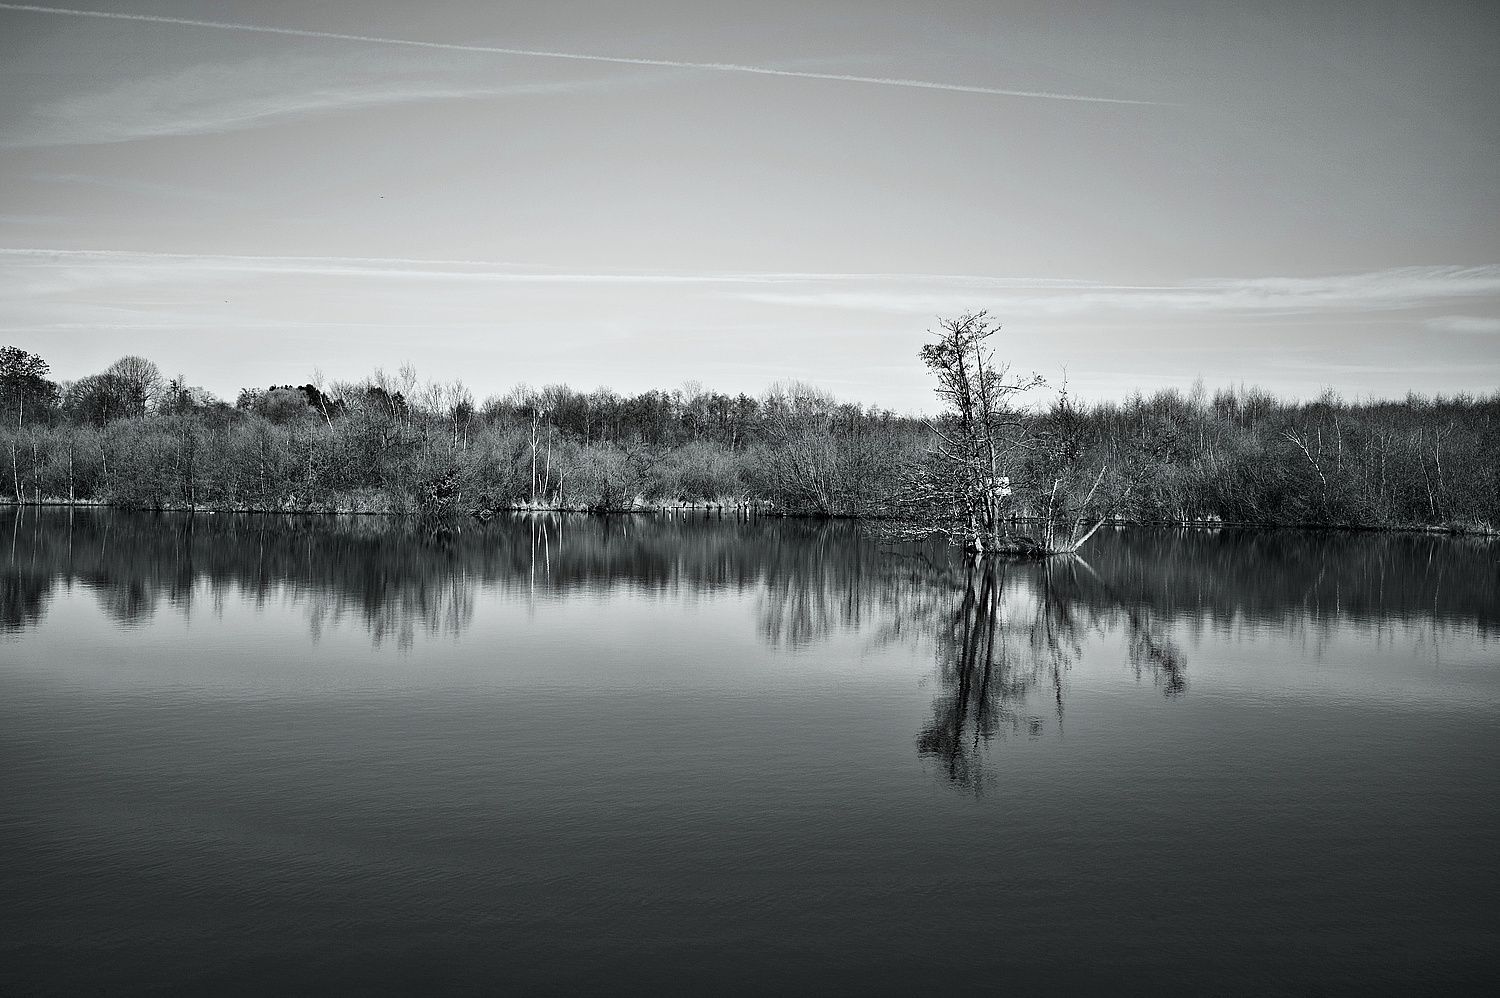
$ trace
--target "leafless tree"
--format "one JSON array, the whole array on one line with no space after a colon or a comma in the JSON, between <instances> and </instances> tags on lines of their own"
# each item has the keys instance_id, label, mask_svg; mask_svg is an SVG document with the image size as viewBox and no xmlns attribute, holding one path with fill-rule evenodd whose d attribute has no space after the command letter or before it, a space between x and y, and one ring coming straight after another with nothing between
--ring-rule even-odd
<instances>
[{"instance_id":1,"label":"leafless tree","mask_svg":"<svg viewBox=\"0 0 1500 998\"><path fill-rule=\"evenodd\" d=\"M139 356L129 355L119 359L102 373L112 379L120 396L119 402L127 415L135 416L144 415L161 397L165 386L165 382L156 364Z\"/></svg>"},{"instance_id":2,"label":"leafless tree","mask_svg":"<svg viewBox=\"0 0 1500 998\"><path fill-rule=\"evenodd\" d=\"M1045 384L1039 375L1011 377L1008 366L996 360L987 340L999 330L983 311L940 322L935 341L922 346L921 359L938 380L936 393L946 410L929 424L935 436L936 472L931 485L939 504L950 504L964 541L976 551L1012 545L1005 523L1012 514L1011 474L1026 443L1027 431L1022 400L1026 393Z\"/></svg>"}]
</instances>

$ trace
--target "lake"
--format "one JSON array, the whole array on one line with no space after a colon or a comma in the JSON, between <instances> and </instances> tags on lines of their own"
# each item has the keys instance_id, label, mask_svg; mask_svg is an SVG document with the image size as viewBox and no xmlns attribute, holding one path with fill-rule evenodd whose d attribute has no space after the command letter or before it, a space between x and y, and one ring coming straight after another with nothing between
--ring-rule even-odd
<instances>
[{"instance_id":1,"label":"lake","mask_svg":"<svg viewBox=\"0 0 1500 998\"><path fill-rule=\"evenodd\" d=\"M174 515L11 508L0 512L0 992L17 994L762 992L910 994L948 986L991 991L1450 993L1500 985L1500 546L1426 535L1130 528L1100 531L1075 561L976 566L942 543L891 543L852 523L697 515L509 517L439 535L383 518Z\"/></svg>"}]
</instances>

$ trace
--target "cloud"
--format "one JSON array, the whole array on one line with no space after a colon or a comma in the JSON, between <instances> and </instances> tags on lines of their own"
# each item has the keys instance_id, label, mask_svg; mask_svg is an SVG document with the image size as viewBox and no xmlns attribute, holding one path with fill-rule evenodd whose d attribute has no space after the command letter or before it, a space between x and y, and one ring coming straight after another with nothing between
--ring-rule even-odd
<instances>
[{"instance_id":1,"label":"cloud","mask_svg":"<svg viewBox=\"0 0 1500 998\"><path fill-rule=\"evenodd\" d=\"M1490 390L1497 359L1424 330L1424 320L1500 313L1500 267L1429 267L1321 277L1204 279L1146 286L1096 281L929 274L555 270L479 260L150 253L134 251L0 248L0 322L16 345L41 352L66 376L78 376L127 351L187 369L216 391L229 391L247 378L283 381L287 365L342 365L349 376L364 365L413 357L449 376L626 385L633 390L694 377L743 391L764 383L763 375L821 380L869 376L871 401L902 408L925 404L931 393L913 356L921 330L965 307L989 307L1007 326L1006 357L1019 370L1054 370L1063 363L1083 390L1114 395L1198 374L1217 381L1259 381L1280 392L1314 392L1336 374L1345 393Z\"/></svg>"},{"instance_id":2,"label":"cloud","mask_svg":"<svg viewBox=\"0 0 1500 998\"><path fill-rule=\"evenodd\" d=\"M355 42L359 43L487 54L750 74L952 91L1000 96L1097 103L1136 105L1153 105L1159 102L1130 99L968 85L898 78L814 72L719 62L698 62L637 57L596 55L555 51L413 40L140 14L94 11L0 3L0 9L25 12L98 18Z\"/></svg>"},{"instance_id":3,"label":"cloud","mask_svg":"<svg viewBox=\"0 0 1500 998\"><path fill-rule=\"evenodd\" d=\"M647 82L644 78L605 78L534 82L500 82L484 80L425 62L407 65L384 63L377 77L366 62L351 57L286 57L245 61L224 65L202 65L118 83L84 94L56 97L31 107L0 138L0 148L101 144L157 137L215 133L252 128L278 120L417 101L488 98L611 90Z\"/></svg>"},{"instance_id":4,"label":"cloud","mask_svg":"<svg viewBox=\"0 0 1500 998\"><path fill-rule=\"evenodd\" d=\"M1423 324L1428 328L1437 332L1473 335L1491 335L1500 333L1500 318L1482 317L1459 315L1447 315L1427 320Z\"/></svg>"},{"instance_id":5,"label":"cloud","mask_svg":"<svg viewBox=\"0 0 1500 998\"><path fill-rule=\"evenodd\" d=\"M1500 300L1500 266L1403 268L1349 275L1199 279L1164 285L1131 285L1078 280L911 274L750 272L563 272L484 261L383 258L177 254L110 250L57 250L0 247L0 280L15 293L51 295L109 286L205 282L257 278L317 278L392 282L488 285L541 288L560 285L697 287L710 296L777 306L870 311L924 316L983 308L1007 319L1141 314L1155 317L1176 315L1279 316L1343 312L1383 312L1442 307L1456 301ZM1424 321L1433 330L1480 334L1500 331L1500 320L1450 315Z\"/></svg>"},{"instance_id":6,"label":"cloud","mask_svg":"<svg viewBox=\"0 0 1500 998\"><path fill-rule=\"evenodd\" d=\"M1294 314L1332 310L1397 310L1423 307L1455 299L1500 297L1500 266L1473 267L1409 267L1362 274L1296 278L1230 278L1193 280L1165 286L1134 286L1069 282L1015 282L971 278L933 279L902 288L896 281L862 287L799 291L743 292L739 297L756 302L794 306L922 314L952 311L956 308L984 308L1004 316L1071 316L1103 312L1187 314L1217 313Z\"/></svg>"},{"instance_id":7,"label":"cloud","mask_svg":"<svg viewBox=\"0 0 1500 998\"><path fill-rule=\"evenodd\" d=\"M0 247L0 274L20 281L42 294L93 286L148 283L160 280L176 282L244 277L306 277L534 285L579 284L614 285L718 285L795 284L810 280L838 279L840 275L819 275L732 273L578 273L543 271L481 261L338 257L206 255L107 250L61 250Z\"/></svg>"}]
</instances>

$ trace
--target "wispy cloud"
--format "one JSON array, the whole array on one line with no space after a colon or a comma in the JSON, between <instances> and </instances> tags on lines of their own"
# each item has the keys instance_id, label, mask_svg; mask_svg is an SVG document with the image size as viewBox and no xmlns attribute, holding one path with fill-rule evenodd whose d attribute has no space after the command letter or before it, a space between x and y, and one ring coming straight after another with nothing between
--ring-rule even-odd
<instances>
[{"instance_id":1,"label":"wispy cloud","mask_svg":"<svg viewBox=\"0 0 1500 998\"><path fill-rule=\"evenodd\" d=\"M1484 332L1482 316L1500 313L1500 267L1423 267L1324 277L1207 279L1150 285L975 275L737 271L551 270L480 260L199 254L0 248L0 330L19 346L44 353L63 377L77 377L128 351L189 369L218 392L247 382L282 383L287 367L338 366L350 377L370 363L393 363L417 353L424 365L455 375L645 387L695 377L742 390L764 383L762 374L823 380L869 376L878 401L900 407L925 405L931 393L912 357L922 330L964 308L986 307L1006 324L1005 356L1020 370L1052 370L1065 362L1081 390L1113 394L1193 376L1264 383L1280 392L1315 391L1338 371L1337 388L1348 393L1491 389L1496 335L1468 338L1460 357L1435 329Z\"/></svg>"},{"instance_id":2,"label":"wispy cloud","mask_svg":"<svg viewBox=\"0 0 1500 998\"><path fill-rule=\"evenodd\" d=\"M1304 277L1210 278L1152 285L1130 285L1092 281L962 275L787 272L556 271L484 261L304 256L252 256L158 253L112 250L61 250L0 247L0 274L11 288L43 295L80 288L160 282L185 283L241 278L314 277L339 279L508 285L695 286L710 295L773 305L929 315L979 307L1006 318L1130 313L1275 315L1441 308L1454 302L1500 299L1500 266L1402 268L1357 274ZM1428 329L1486 334L1500 330L1500 320L1450 315L1425 321Z\"/></svg>"},{"instance_id":3,"label":"wispy cloud","mask_svg":"<svg viewBox=\"0 0 1500 998\"><path fill-rule=\"evenodd\" d=\"M419 101L487 98L616 90L648 81L621 77L540 82L497 82L426 65L384 66L379 77L357 58L284 57L195 66L117 83L87 93L54 97L29 108L0 134L0 148L101 144L156 137L218 133L262 126L273 121Z\"/></svg>"},{"instance_id":4,"label":"wispy cloud","mask_svg":"<svg viewBox=\"0 0 1500 998\"><path fill-rule=\"evenodd\" d=\"M1471 335L1489 335L1500 334L1500 318L1459 315L1446 315L1427 320L1424 324L1427 328L1437 332Z\"/></svg>"},{"instance_id":5,"label":"wispy cloud","mask_svg":"<svg viewBox=\"0 0 1500 998\"><path fill-rule=\"evenodd\" d=\"M238 276L247 277L280 276L507 284L692 285L792 285L818 280L862 279L867 275L818 275L762 273L558 272L481 261L384 258L186 254L109 250L59 250L24 248L0 248L0 272L35 282L35 287L50 287L59 280L68 286L128 284L165 280L177 282Z\"/></svg>"},{"instance_id":6,"label":"wispy cloud","mask_svg":"<svg viewBox=\"0 0 1500 998\"><path fill-rule=\"evenodd\" d=\"M1190 313L1301 313L1331 310L1382 310L1420 308L1455 299L1500 297L1500 266L1473 267L1409 267L1361 274L1290 278L1209 278L1164 285L1138 286L1078 283L1035 283L964 278L936 279L903 287L897 284L805 291L744 292L740 297L758 302L794 306L921 314L952 311L956 308L985 308L1006 316L1072 316L1101 312Z\"/></svg>"},{"instance_id":7,"label":"wispy cloud","mask_svg":"<svg viewBox=\"0 0 1500 998\"><path fill-rule=\"evenodd\" d=\"M0 3L0 9L34 13L75 16L334 40L369 44L524 57L724 72L950 91L1000 96L1108 104L1153 105L1160 102L1132 99L981 86L889 77L816 72L720 62L704 62L576 53L557 51L425 41L152 15Z\"/></svg>"}]
</instances>

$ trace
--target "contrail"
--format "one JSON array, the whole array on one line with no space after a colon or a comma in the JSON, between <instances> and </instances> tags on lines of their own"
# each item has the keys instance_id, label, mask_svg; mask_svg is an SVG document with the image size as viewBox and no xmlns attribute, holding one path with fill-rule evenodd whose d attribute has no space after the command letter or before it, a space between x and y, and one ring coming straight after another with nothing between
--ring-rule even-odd
<instances>
[{"instance_id":1,"label":"contrail","mask_svg":"<svg viewBox=\"0 0 1500 998\"><path fill-rule=\"evenodd\" d=\"M1006 89L907 79L787 70L730 63L698 62L587 54L412 40L141 14L108 12L5 3L0 3L0 9L28 12L177 25L419 48L633 65L704 70L871 84L1006 96L1094 103L1161 106L1162 102L1047 92Z\"/></svg>"}]
</instances>

